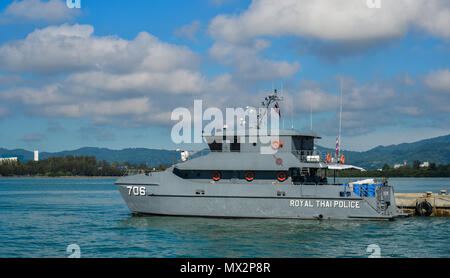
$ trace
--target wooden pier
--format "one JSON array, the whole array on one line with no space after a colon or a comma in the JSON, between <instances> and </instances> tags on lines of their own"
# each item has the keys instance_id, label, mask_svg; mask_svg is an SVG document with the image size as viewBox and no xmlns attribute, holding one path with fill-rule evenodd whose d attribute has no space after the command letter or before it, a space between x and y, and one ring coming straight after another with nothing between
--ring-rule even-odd
<instances>
[{"instance_id":1,"label":"wooden pier","mask_svg":"<svg viewBox=\"0 0 450 278\"><path fill-rule=\"evenodd\" d=\"M443 216L450 217L450 197L445 190L441 190L439 194L430 192L420 193L395 193L396 203L398 208L402 209L403 212L418 216Z\"/></svg>"}]
</instances>

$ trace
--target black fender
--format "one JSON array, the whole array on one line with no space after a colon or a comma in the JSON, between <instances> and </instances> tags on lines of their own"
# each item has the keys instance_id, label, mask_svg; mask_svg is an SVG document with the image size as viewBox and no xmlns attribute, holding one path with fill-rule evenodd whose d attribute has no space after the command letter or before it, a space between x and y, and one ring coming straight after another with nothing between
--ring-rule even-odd
<instances>
[{"instance_id":1,"label":"black fender","mask_svg":"<svg viewBox=\"0 0 450 278\"><path fill-rule=\"evenodd\" d=\"M425 201L419 201L416 205L416 215L423 216L429 216L431 215L433 211L433 207L429 202L424 200Z\"/></svg>"}]
</instances>

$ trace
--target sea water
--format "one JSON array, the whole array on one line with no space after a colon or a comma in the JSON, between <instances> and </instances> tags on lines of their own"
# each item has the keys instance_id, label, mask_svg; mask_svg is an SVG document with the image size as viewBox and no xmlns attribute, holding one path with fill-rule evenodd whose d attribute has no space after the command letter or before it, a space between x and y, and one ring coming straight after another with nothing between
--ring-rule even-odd
<instances>
[{"instance_id":1,"label":"sea water","mask_svg":"<svg viewBox=\"0 0 450 278\"><path fill-rule=\"evenodd\" d=\"M294 220L268 219L231 219L184 217L162 217L158 216L132 217L114 184L115 178L0 178L0 257L66 257L76 255L83 257L156 257L160 258L191 257L367 257L376 253L382 257L450 257L450 218L438 217L412 217L394 221ZM446 190L450 193L450 178L391 178L389 183L395 186L395 192L418 192Z\"/></svg>"}]
</instances>

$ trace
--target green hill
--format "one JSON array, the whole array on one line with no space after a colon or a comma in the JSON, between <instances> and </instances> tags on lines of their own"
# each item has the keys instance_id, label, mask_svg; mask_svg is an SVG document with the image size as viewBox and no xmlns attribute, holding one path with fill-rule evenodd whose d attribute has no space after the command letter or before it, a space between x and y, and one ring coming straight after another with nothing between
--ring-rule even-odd
<instances>
[{"instance_id":1,"label":"green hill","mask_svg":"<svg viewBox=\"0 0 450 278\"><path fill-rule=\"evenodd\" d=\"M143 163L148 163L149 166L157 166L161 164L172 164L173 156L173 151L156 149L138 148L129 148L121 150L113 150L105 148L89 147L84 147L76 150L56 152L52 153L44 152L39 153L39 158L42 159L54 156L65 156L69 155L78 156L95 156L99 160L105 160L111 163L116 161L122 163L127 162L140 164ZM15 156L24 161L32 160L34 156L33 152L21 149L9 150L0 148L0 156L2 157Z\"/></svg>"},{"instance_id":2,"label":"green hill","mask_svg":"<svg viewBox=\"0 0 450 278\"><path fill-rule=\"evenodd\" d=\"M368 169L377 169L382 167L386 163L392 167L395 164L401 164L405 159L410 166L414 160L433 162L437 164L450 164L450 134L443 136L427 139L411 143L404 143L396 145L383 146L379 146L364 152L344 151L346 159L346 163L362 167ZM336 150L317 146L318 150L322 152L329 152L334 153Z\"/></svg>"}]
</instances>

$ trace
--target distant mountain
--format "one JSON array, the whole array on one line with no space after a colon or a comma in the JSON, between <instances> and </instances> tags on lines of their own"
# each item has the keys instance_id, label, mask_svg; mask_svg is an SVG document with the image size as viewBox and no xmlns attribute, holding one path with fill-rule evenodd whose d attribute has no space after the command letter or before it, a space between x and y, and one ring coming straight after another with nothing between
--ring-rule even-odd
<instances>
[{"instance_id":1,"label":"distant mountain","mask_svg":"<svg viewBox=\"0 0 450 278\"><path fill-rule=\"evenodd\" d=\"M95 156L99 160L105 160L112 163L116 161L121 163L125 162L136 163L148 163L149 166L157 166L161 164L172 164L173 156L173 151L156 149L138 148L129 148L121 150L113 150L105 148L89 147L84 147L76 150L56 152L52 153L48 152L39 152L39 159L44 159L53 156L65 156L69 155L78 156L82 155L85 156ZM17 156L22 160L26 161L31 160L35 157L33 152L21 149L9 150L0 148L0 157Z\"/></svg>"},{"instance_id":2,"label":"distant mountain","mask_svg":"<svg viewBox=\"0 0 450 278\"><path fill-rule=\"evenodd\" d=\"M381 168L386 163L392 167L395 164L401 164L405 159L410 166L414 160L418 160L422 162L427 161L439 164L450 164L450 134L443 136L427 139L411 143L404 143L396 145L382 146L378 146L365 152L345 151L346 163L369 169L374 169ZM336 150L318 146L317 147L320 152L329 152L334 153Z\"/></svg>"},{"instance_id":3,"label":"distant mountain","mask_svg":"<svg viewBox=\"0 0 450 278\"><path fill-rule=\"evenodd\" d=\"M368 169L375 169L380 168L386 163L392 167L394 164L403 163L404 159L411 165L414 160L433 162L439 164L450 164L450 133L449 135L432 138L411 143L405 143L397 145L383 146L379 146L365 152L345 151L346 163L362 167ZM99 160L105 160L111 163L117 161L121 163L125 162L136 163L148 163L149 166L157 166L161 164L172 164L173 158L173 151L169 150L138 148L129 148L121 150L113 150L105 148L85 147L76 150L51 153L47 152L43 152L38 155L41 159L53 156L79 155L90 156L95 156ZM22 160L27 161L33 159L33 152L21 149L9 150L0 148L0 157L15 156ZM317 146L317 149L323 153L334 153L334 149ZM179 159L179 154L176 154L175 159ZM191 157L199 156L195 154Z\"/></svg>"}]
</instances>

